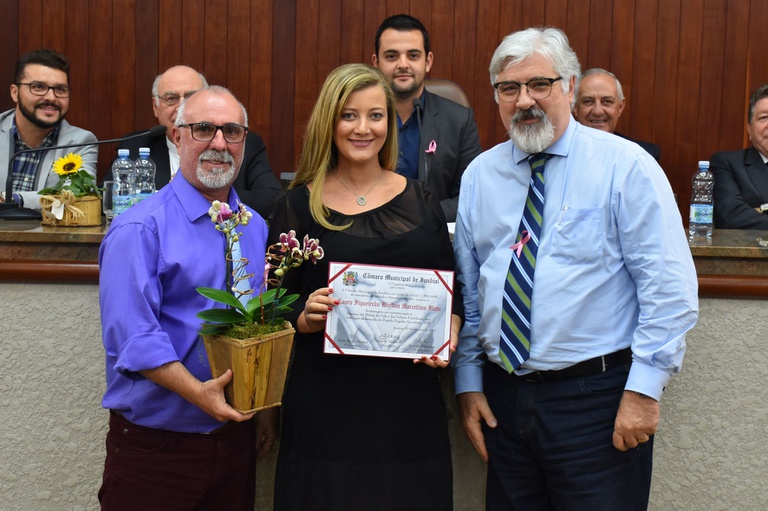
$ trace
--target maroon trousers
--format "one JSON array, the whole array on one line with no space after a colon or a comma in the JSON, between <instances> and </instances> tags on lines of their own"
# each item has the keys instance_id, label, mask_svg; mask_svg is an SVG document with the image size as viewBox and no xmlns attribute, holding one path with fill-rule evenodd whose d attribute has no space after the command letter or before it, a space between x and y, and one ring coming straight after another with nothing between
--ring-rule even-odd
<instances>
[{"instance_id":1,"label":"maroon trousers","mask_svg":"<svg viewBox=\"0 0 768 511\"><path fill-rule=\"evenodd\" d=\"M212 434L181 433L138 426L116 413L111 413L106 442L106 458L102 484L98 494L102 510L113 511L159 510L168 511L205 511L210 510L253 511L255 498L255 475L256 465L253 421L239 423L230 422Z\"/></svg>"}]
</instances>

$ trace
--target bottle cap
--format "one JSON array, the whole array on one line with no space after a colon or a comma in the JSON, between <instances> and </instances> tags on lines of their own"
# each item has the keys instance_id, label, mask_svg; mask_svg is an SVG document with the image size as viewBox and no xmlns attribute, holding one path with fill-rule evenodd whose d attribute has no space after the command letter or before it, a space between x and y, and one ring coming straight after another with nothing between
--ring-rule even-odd
<instances>
[{"instance_id":1,"label":"bottle cap","mask_svg":"<svg viewBox=\"0 0 768 511\"><path fill-rule=\"evenodd\" d=\"M128 157L130 154L130 150L128 149L118 149L118 155L121 157Z\"/></svg>"},{"instance_id":2,"label":"bottle cap","mask_svg":"<svg viewBox=\"0 0 768 511\"><path fill-rule=\"evenodd\" d=\"M710 165L710 162L708 161L699 161L698 163L698 167L700 168L704 168L708 169Z\"/></svg>"},{"instance_id":3,"label":"bottle cap","mask_svg":"<svg viewBox=\"0 0 768 511\"><path fill-rule=\"evenodd\" d=\"M139 154L149 154L150 150L148 147L140 147L139 150Z\"/></svg>"}]
</instances>

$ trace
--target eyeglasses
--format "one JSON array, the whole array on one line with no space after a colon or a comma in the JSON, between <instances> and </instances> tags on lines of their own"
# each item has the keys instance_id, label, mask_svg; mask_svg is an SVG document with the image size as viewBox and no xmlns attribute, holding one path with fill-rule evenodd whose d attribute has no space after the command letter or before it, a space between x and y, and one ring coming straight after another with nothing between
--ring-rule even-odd
<instances>
[{"instance_id":1,"label":"eyeglasses","mask_svg":"<svg viewBox=\"0 0 768 511\"><path fill-rule=\"evenodd\" d=\"M31 82L29 83L16 83L17 86L25 85L28 86L31 93L38 96L46 96L49 90L53 90L55 96L59 98L68 98L72 89L66 85L58 85L52 86L39 82Z\"/></svg>"},{"instance_id":2,"label":"eyeglasses","mask_svg":"<svg viewBox=\"0 0 768 511\"><path fill-rule=\"evenodd\" d=\"M514 81L505 81L494 83L493 87L497 92L498 96L502 101L509 102L515 102L519 97L522 86L526 87L529 95L536 100L546 99L551 93L553 84L562 79L562 77L552 78L539 78L532 79L527 82L522 83Z\"/></svg>"},{"instance_id":3,"label":"eyeglasses","mask_svg":"<svg viewBox=\"0 0 768 511\"><path fill-rule=\"evenodd\" d=\"M157 98L167 106L174 106L178 104L182 98L186 99L198 91L189 91L183 94L167 93L161 96L154 96Z\"/></svg>"},{"instance_id":4,"label":"eyeglasses","mask_svg":"<svg viewBox=\"0 0 768 511\"><path fill-rule=\"evenodd\" d=\"M208 142L214 139L218 130L220 129L226 142L231 143L242 143L249 128L234 123L228 123L224 125L217 125L207 122L197 122L199 123L182 124L178 127L190 128L192 137L195 141Z\"/></svg>"}]
</instances>

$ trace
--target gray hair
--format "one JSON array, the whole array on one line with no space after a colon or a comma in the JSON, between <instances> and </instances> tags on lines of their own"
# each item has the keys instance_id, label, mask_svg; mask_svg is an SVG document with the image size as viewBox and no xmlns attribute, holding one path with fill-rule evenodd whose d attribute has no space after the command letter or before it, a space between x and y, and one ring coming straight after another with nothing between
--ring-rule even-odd
<instances>
[{"instance_id":1,"label":"gray hair","mask_svg":"<svg viewBox=\"0 0 768 511\"><path fill-rule=\"evenodd\" d=\"M495 82L497 76L508 67L519 63L535 54L538 54L550 60L556 73L563 78L561 84L564 93L568 93L571 79L580 75L580 64L574 51L570 48L567 37L563 31L552 27L535 27L512 33L506 36L493 54L489 68L491 84ZM498 103L498 95L495 99Z\"/></svg>"},{"instance_id":2,"label":"gray hair","mask_svg":"<svg viewBox=\"0 0 768 511\"><path fill-rule=\"evenodd\" d=\"M248 118L246 110L244 106L234 95L230 90L222 86L215 85L211 86L206 86L195 93L196 94L207 91L215 95L228 95L235 99L242 110L244 121L244 125L248 127ZM187 97L179 104L175 122L175 126L179 126L186 123L185 120Z\"/></svg>"},{"instance_id":3,"label":"gray hair","mask_svg":"<svg viewBox=\"0 0 768 511\"><path fill-rule=\"evenodd\" d=\"M616 84L617 92L619 101L624 101L625 98L621 84L617 77L611 72L601 68L592 68L583 72L577 80L575 85L574 96L574 103L578 97L578 93L581 81L585 78L589 76L598 75L604 75L614 79Z\"/></svg>"},{"instance_id":4,"label":"gray hair","mask_svg":"<svg viewBox=\"0 0 768 511\"><path fill-rule=\"evenodd\" d=\"M160 102L159 93L159 83L160 81L167 71L171 69L171 68L158 75L156 77L153 82L152 89L152 95L157 106L159 106ZM204 87L208 87L208 83L206 79L202 73L196 71ZM177 65L172 67L178 67Z\"/></svg>"}]
</instances>

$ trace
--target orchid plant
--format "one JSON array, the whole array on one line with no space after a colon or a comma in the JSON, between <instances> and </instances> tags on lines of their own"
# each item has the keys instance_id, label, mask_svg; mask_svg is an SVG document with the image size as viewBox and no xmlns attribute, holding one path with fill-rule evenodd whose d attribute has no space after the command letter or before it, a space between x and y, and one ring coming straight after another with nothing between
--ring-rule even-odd
<instances>
[{"instance_id":1,"label":"orchid plant","mask_svg":"<svg viewBox=\"0 0 768 511\"><path fill-rule=\"evenodd\" d=\"M281 234L278 242L268 247L265 254L264 289L258 296L244 299L254 291L240 289L239 283L253 276L244 272L248 261L245 257L234 258L234 246L242 235L236 230L239 225L247 225L253 215L241 203L235 212L225 203L214 201L208 213L215 227L226 236L226 290L204 287L197 288L198 293L228 307L208 309L197 314L199 318L204 320L200 333L204 335L225 333L236 338L247 338L256 335L270 333L284 328L284 316L293 309L289 305L298 299L298 294L287 295L282 285L287 272L308 260L314 264L325 255L318 241L305 236L300 246L294 230Z\"/></svg>"}]
</instances>

